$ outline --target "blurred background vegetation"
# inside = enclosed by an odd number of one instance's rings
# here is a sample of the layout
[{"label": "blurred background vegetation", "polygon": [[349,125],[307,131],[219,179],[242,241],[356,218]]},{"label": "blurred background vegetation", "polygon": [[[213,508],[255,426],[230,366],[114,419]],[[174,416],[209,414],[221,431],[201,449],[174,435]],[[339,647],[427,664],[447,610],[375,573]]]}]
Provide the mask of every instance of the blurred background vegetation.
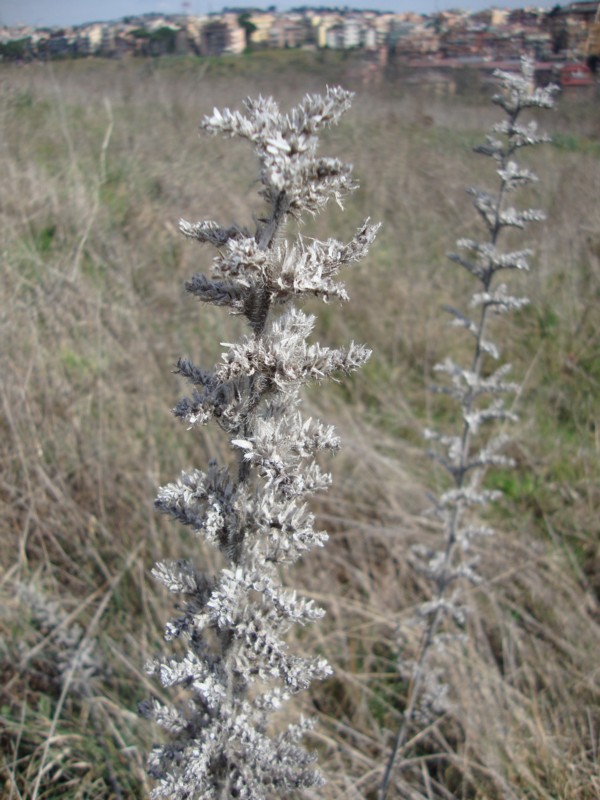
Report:
[{"label": "blurred background vegetation", "polygon": [[[339,82],[358,93],[344,124],[325,135],[322,152],[353,162],[360,187],[343,212],[332,207],[302,229],[304,236],[349,238],[366,215],[384,224],[369,258],[346,275],[351,304],[311,307],[319,316],[318,339],[325,343],[366,342],[375,353],[360,375],[335,385],[312,387],[306,400],[312,411],[338,427],[345,449],[333,462],[334,485],[314,506],[332,540],[289,575],[288,582],[325,605],[329,614],[315,630],[298,632],[292,646],[323,652],[337,673],[285,712],[317,714],[319,721],[313,743],[329,781],[320,798],[374,798],[402,709],[405,688],[397,677],[398,629],[427,594],[427,585],[407,564],[410,545],[440,536],[426,497],[444,479],[426,458],[421,431],[427,424],[451,425],[453,412],[428,391],[433,364],[470,346],[450,328],[441,307],[470,296],[469,278],[445,258],[457,238],[477,234],[479,225],[464,188],[473,184],[494,186],[494,176],[471,148],[500,116],[477,81],[465,79],[451,98],[430,93],[400,81],[365,84],[357,62],[349,54],[284,51],[215,60],[89,61],[0,67],[0,562],[0,790],[5,798],[136,798],[149,791],[143,760],[158,733],[137,718],[136,703],[159,689],[144,676],[143,663],[160,649],[171,600],[148,576],[155,560],[196,555],[211,571],[214,557],[191,534],[154,515],[156,487],[212,457],[227,458],[226,443],[213,427],[187,433],[168,413],[183,389],[170,371],[181,354],[208,368],[219,356],[219,343],[239,334],[241,322],[186,296],[182,284],[193,272],[209,270],[210,254],[177,234],[178,218],[249,224],[260,211],[254,158],[246,144],[197,136],[198,122],[215,106],[238,107],[246,95],[273,94],[285,108],[306,93]],[[494,337],[524,388],[515,403],[521,421],[509,431],[517,470],[489,472],[488,485],[503,489],[505,499],[487,514],[498,535],[478,546],[485,582],[467,593],[472,610],[466,643],[455,644],[445,667],[454,706],[413,747],[390,797],[588,799],[600,797],[598,758],[600,743],[600,523],[600,105],[590,97],[562,95],[557,110],[539,119],[555,138],[528,161],[542,180],[522,203],[545,209],[549,219],[526,239],[536,251],[533,274],[514,278],[533,303],[499,327]]]}]

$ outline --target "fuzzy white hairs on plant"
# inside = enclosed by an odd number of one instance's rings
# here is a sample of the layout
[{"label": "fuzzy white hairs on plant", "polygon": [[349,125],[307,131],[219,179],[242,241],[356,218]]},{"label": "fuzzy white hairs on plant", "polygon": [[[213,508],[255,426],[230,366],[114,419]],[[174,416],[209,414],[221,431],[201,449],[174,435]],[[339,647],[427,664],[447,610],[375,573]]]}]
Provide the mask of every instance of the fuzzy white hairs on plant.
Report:
[{"label": "fuzzy white hairs on plant", "polygon": [[316,321],[293,305],[306,296],[348,299],[343,284],[336,280],[339,270],[365,256],[379,226],[364,223],[350,242],[285,240],[280,233],[286,219],[317,213],[332,197],[338,202],[355,187],[351,165],[317,155],[318,132],[337,122],[350,105],[351,93],[331,87],[324,96],[307,96],[286,115],[272,99],[246,100],[244,112],[215,110],[200,126],[208,133],[248,139],[259,158],[261,193],[268,208],[253,232],[241,226],[222,227],[213,221],[179,223],[183,235],[216,248],[210,276],[196,274],[185,286],[195,297],[246,317],[250,331],[239,342],[226,344],[220,363],[207,371],[182,358],[177,370],[193,387],[191,394],[179,402],[173,412],[190,427],[214,422],[226,432],[238,464],[233,468],[215,463],[186,473],[159,491],[156,508],[188,527],[223,554],[226,565],[218,575],[204,574],[200,564],[185,561],[157,563],[152,574],[178,598],[179,615],[167,624],[165,639],[183,641],[185,654],[160,658],[148,666],[165,687],[184,687],[190,700],[183,708],[152,700],[143,704],[142,712],[169,731],[169,743],[154,747],[149,759],[149,772],[156,780],[152,798],[238,798],[245,800],[282,797],[291,791],[319,785],[323,780],[301,740],[311,721],[303,720],[274,735],[268,717],[291,696],[332,673],[325,659],[292,653],[284,639],[290,627],[320,619],[324,611],[281,585],[280,571],[313,547],[324,545],[328,535],[316,528],[305,498],[328,487],[331,477],[321,471],[314,458],[319,451],[335,452],[340,444],[333,428],[302,416],[299,392],[305,382],[359,369],[371,352],[353,343],[343,350],[307,342]]},{"label": "fuzzy white hairs on plant", "polygon": [[476,561],[470,554],[470,542],[474,537],[490,535],[493,531],[478,521],[475,511],[498,497],[499,493],[481,487],[486,468],[497,466],[509,467],[512,462],[502,452],[506,437],[487,433],[490,423],[515,421],[515,414],[505,405],[505,398],[519,391],[520,385],[509,380],[510,364],[499,364],[500,348],[487,337],[491,318],[524,307],[528,302],[527,298],[513,296],[499,277],[512,271],[529,271],[531,251],[527,249],[505,251],[499,247],[502,234],[508,229],[524,229],[531,222],[544,220],[544,213],[534,209],[516,209],[509,203],[513,192],[538,180],[534,174],[515,160],[522,148],[549,141],[548,137],[538,132],[535,121],[524,125],[520,119],[522,112],[532,108],[552,108],[557,87],[536,88],[533,62],[523,57],[520,73],[496,72],[500,91],[492,100],[505,111],[505,116],[475,151],[494,160],[499,181],[495,192],[474,188],[469,189],[475,207],[483,222],[485,234],[481,240],[465,239],[457,241],[458,252],[450,254],[450,259],[468,271],[478,281],[467,310],[446,306],[453,325],[466,331],[473,343],[471,361],[466,367],[448,358],[434,369],[445,381],[433,388],[453,399],[460,408],[460,428],[454,434],[429,429],[424,433],[433,446],[431,454],[449,475],[449,487],[435,501],[435,513],[441,522],[444,536],[440,550],[416,547],[413,552],[414,566],[432,582],[432,596],[419,610],[417,623],[422,632],[419,651],[415,662],[401,661],[400,668],[409,685],[403,721],[396,736],[380,789],[380,800],[385,800],[396,756],[405,747],[409,735],[429,724],[445,707],[447,686],[433,663],[435,651],[443,651],[447,635],[442,629],[443,620],[451,619],[462,628],[466,612],[459,587],[462,579],[476,584],[480,579]]}]

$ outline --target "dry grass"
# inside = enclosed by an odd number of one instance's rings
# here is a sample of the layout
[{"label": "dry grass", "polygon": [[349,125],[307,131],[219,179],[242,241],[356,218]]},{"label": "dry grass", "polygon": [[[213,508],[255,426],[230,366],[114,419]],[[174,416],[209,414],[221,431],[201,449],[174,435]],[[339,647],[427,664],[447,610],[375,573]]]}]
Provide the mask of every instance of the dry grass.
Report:
[{"label": "dry grass", "polygon": [[[201,466],[225,448],[217,432],[187,433],[167,413],[179,395],[170,367],[182,353],[207,366],[239,325],[217,309],[199,308],[181,291],[184,278],[207,265],[206,254],[176,234],[178,217],[244,222],[256,211],[254,164],[244,146],[196,136],[197,122],[214,105],[237,105],[247,93],[273,93],[284,103],[355,70],[352,62],[315,63],[293,52],[275,64],[256,61],[217,64],[87,62],[0,70],[0,197],[2,268],[0,291],[0,523],[2,612],[0,618],[0,772],[6,798],[131,798],[145,795],[144,756],[155,733],[136,717],[136,703],[155,689],[141,672],[145,659],[159,648],[169,600],[147,577],[153,561],[199,551],[197,540],[153,515],[155,489],[187,466]],[[542,180],[534,203],[548,210],[550,222],[536,232],[537,270],[525,280],[533,305],[505,326],[504,356],[525,379],[513,451],[519,469],[488,478],[507,495],[491,515],[499,533],[480,550],[486,582],[470,594],[469,638],[445,659],[455,709],[412,744],[391,796],[406,798],[534,798],[540,800],[590,800],[600,795],[599,555],[600,223],[598,217],[600,150],[598,108],[565,99],[551,121],[558,143],[537,154],[535,168]],[[426,390],[432,364],[463,342],[449,333],[440,305],[464,296],[465,278],[443,255],[477,224],[464,192],[484,166],[469,150],[496,114],[483,97],[430,100],[387,85],[361,90],[345,125],[331,133],[324,149],[354,162],[362,188],[343,215],[329,210],[306,229],[306,235],[349,237],[364,215],[385,223],[368,265],[349,277],[350,307],[320,307],[320,339],[339,344],[352,338],[369,343],[376,355],[353,382],[311,390],[308,403],[340,429],[346,448],[333,464],[334,487],[317,509],[332,536],[328,547],[296,570],[290,581],[328,606],[327,619],[298,644],[322,651],[336,667],[336,676],[301,700],[321,721],[314,739],[330,781],[321,798],[374,798],[403,702],[403,687],[396,678],[397,630],[428,589],[407,565],[408,546],[440,535],[426,513],[428,492],[441,480],[424,457],[420,431],[428,420],[446,415]],[[29,585],[62,608],[58,626],[44,628],[22,596]],[[61,635],[78,623],[71,670],[61,667]],[[95,645],[96,670],[81,685],[76,666],[90,643]]]}]

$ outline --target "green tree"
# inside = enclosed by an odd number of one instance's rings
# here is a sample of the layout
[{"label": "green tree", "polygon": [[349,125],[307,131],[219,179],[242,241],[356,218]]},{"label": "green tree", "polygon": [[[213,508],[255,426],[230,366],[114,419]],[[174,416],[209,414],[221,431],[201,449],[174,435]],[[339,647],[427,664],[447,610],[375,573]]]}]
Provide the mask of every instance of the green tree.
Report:
[{"label": "green tree", "polygon": [[245,32],[246,48],[250,48],[251,44],[251,37],[252,33],[256,31],[257,27],[251,20],[251,12],[242,12],[238,17],[238,24],[243,28]]}]

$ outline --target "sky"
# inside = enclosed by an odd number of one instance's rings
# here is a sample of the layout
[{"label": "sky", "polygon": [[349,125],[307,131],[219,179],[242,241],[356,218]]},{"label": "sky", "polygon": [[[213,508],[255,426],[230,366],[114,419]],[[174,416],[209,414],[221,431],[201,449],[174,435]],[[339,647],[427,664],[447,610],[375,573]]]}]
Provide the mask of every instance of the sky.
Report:
[{"label": "sky", "polygon": [[192,14],[202,14],[219,11],[225,4],[232,7],[253,6],[265,8],[273,3],[281,11],[291,7],[303,5],[335,5],[366,8],[397,12],[414,11],[418,13],[430,13],[451,8],[460,8],[470,11],[483,9],[495,6],[505,8],[516,8],[533,5],[548,9],[556,5],[556,0],[364,0],[287,0],[198,0],[188,0],[187,4],[179,0],[0,0],[0,25],[15,25],[19,23],[41,26],[64,26],[81,24],[87,22],[119,19],[124,16],[141,14],[149,12],[180,13],[184,10]]}]

